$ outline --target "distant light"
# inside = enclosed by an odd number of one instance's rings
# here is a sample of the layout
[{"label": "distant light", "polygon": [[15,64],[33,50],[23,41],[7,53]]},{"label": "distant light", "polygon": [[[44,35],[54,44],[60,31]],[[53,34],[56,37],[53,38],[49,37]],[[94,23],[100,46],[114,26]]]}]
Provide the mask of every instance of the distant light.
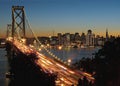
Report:
[{"label": "distant light", "polygon": [[59,46],[58,49],[61,50],[62,48],[62,46]]},{"label": "distant light", "polygon": [[48,37],[51,38],[51,36]]},{"label": "distant light", "polygon": [[22,38],[21,41],[25,44],[26,43],[26,39]]},{"label": "distant light", "polygon": [[64,81],[64,78],[61,78],[62,81]]},{"label": "distant light", "polygon": [[33,49],[34,46],[30,44],[29,43],[29,47],[32,47]]},{"label": "distant light", "polygon": [[41,48],[39,48],[39,51],[41,51]]},{"label": "distant light", "polygon": [[66,86],[63,84],[61,84],[61,86]]},{"label": "distant light", "polygon": [[48,48],[50,45],[51,44],[47,44]]},{"label": "distant light", "polygon": [[44,45],[41,45],[41,47],[44,47]]},{"label": "distant light", "polygon": [[5,42],[1,42],[1,45],[5,45]]},{"label": "distant light", "polygon": [[69,66],[71,63],[71,59],[68,59],[67,61]]},{"label": "distant light", "polygon": [[71,59],[68,59],[68,63],[71,63]]}]

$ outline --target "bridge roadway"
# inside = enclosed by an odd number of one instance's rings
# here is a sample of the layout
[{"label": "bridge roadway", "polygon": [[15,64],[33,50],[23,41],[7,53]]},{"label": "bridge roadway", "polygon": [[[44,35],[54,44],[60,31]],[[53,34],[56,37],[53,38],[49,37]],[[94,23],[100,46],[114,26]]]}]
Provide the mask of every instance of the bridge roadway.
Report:
[{"label": "bridge roadway", "polygon": [[[78,82],[79,77],[80,78],[83,78],[83,76],[86,76],[89,81],[93,81],[94,83],[94,79],[90,74],[76,70],[73,70],[67,67],[51,58],[49,58],[45,56],[41,53],[40,52],[33,49],[28,46],[24,45],[24,44],[19,42],[16,40],[14,40],[13,45],[17,47],[21,52],[27,55],[27,54],[34,53],[37,55],[38,59],[37,61],[36,59],[36,64],[37,64],[41,67],[44,72],[55,73],[59,74],[58,75],[58,81],[55,82],[59,84],[64,83],[60,86],[70,86],[74,84],[74,86],[77,86]],[[8,40],[11,41],[12,44],[12,40]]]}]

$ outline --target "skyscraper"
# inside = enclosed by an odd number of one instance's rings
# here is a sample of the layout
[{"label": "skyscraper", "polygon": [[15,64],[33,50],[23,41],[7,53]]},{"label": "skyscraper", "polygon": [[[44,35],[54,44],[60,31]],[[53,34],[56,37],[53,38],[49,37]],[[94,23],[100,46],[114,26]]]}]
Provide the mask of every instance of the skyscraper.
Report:
[{"label": "skyscraper", "polygon": [[62,43],[62,34],[60,33],[58,33],[58,44],[61,45]]},{"label": "skyscraper", "polygon": [[88,29],[88,32],[86,36],[86,45],[89,46],[94,46],[94,42],[95,36],[90,29],[89,31]]},{"label": "skyscraper", "polygon": [[106,41],[108,41],[109,37],[108,33],[108,29],[106,29]]}]

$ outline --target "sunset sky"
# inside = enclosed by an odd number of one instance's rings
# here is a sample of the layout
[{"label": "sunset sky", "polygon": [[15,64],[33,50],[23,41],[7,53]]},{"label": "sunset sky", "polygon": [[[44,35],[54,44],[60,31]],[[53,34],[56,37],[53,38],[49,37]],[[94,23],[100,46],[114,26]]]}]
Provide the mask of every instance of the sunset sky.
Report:
[{"label": "sunset sky", "polygon": [[109,34],[114,35],[119,35],[120,31],[120,0],[0,0],[0,37],[5,36],[6,32],[7,24],[11,23],[12,20],[11,15],[11,8],[14,4],[15,6],[17,5],[24,6],[26,15],[33,30],[37,35],[43,36],[47,36],[52,35],[53,31],[56,33],[65,33],[67,32],[72,33],[79,32],[81,35],[82,31],[86,33],[88,29],[90,29],[96,34],[105,35],[106,28],[108,28]]}]

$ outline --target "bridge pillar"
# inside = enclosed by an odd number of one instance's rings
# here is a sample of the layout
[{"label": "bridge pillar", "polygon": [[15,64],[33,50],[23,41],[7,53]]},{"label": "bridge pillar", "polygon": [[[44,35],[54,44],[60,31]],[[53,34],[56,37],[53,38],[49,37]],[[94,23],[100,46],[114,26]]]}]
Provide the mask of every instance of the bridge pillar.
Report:
[{"label": "bridge pillar", "polygon": [[8,37],[12,37],[12,25],[11,24],[7,24],[7,30],[6,39]]},{"label": "bridge pillar", "polygon": [[24,6],[12,6],[12,37],[17,36],[15,37],[20,37],[25,38],[25,19]]}]

